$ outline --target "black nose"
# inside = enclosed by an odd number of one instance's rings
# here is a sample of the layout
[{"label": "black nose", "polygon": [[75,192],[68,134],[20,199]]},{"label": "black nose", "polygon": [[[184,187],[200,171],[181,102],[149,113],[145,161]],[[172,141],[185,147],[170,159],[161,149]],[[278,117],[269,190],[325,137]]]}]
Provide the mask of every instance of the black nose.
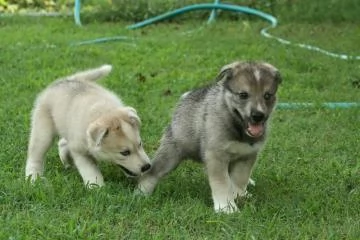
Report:
[{"label": "black nose", "polygon": [[141,172],[145,172],[151,168],[151,165],[149,164],[145,164],[145,165],[141,167]]},{"label": "black nose", "polygon": [[258,123],[264,120],[265,116],[266,115],[262,112],[259,111],[255,111],[251,113],[251,117],[252,121],[255,121],[253,122]]}]

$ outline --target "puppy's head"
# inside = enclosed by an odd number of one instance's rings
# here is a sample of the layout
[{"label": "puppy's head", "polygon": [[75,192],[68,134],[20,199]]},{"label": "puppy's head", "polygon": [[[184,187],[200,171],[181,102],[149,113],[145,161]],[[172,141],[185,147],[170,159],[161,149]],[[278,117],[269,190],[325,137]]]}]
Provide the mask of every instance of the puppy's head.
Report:
[{"label": "puppy's head", "polygon": [[266,122],[270,115],[276,103],[276,94],[278,86],[281,82],[281,78],[278,70],[273,66],[267,63],[255,62],[235,62],[223,67],[217,78],[218,82],[222,84],[225,90],[225,97],[226,103],[233,116],[242,127],[245,133],[252,138],[259,138],[265,133],[266,127]]},{"label": "puppy's head", "polygon": [[125,174],[130,177],[137,177],[151,168],[150,161],[147,155],[144,151],[140,135],[140,120],[135,110],[130,107],[124,107],[113,112],[112,114],[101,117],[94,122],[90,124],[87,130],[87,138],[89,149],[92,155],[97,159],[111,162],[121,167]]}]

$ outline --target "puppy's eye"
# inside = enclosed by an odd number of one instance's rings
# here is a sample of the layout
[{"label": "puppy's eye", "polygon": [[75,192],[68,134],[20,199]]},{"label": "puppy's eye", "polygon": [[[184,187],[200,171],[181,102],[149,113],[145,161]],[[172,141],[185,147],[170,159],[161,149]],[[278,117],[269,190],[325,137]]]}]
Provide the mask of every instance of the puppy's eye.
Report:
[{"label": "puppy's eye", "polygon": [[143,145],[141,141],[139,144],[139,148],[140,147]]},{"label": "puppy's eye", "polygon": [[264,99],[267,100],[268,100],[274,95],[270,93],[265,93],[264,95]]},{"label": "puppy's eye", "polygon": [[249,98],[249,94],[246,92],[240,92],[239,95],[240,99],[243,99],[244,100]]},{"label": "puppy's eye", "polygon": [[127,156],[131,154],[130,150],[126,150],[119,153],[122,154],[120,155]]}]

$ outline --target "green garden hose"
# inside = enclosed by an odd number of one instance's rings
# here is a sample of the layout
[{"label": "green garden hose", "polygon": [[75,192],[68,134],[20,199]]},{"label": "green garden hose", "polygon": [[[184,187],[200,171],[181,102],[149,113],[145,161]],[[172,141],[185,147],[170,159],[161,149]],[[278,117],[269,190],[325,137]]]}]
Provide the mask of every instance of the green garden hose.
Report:
[{"label": "green garden hose", "polygon": [[[215,0],[214,4],[196,4],[183,7],[160,15],[126,27],[129,29],[137,29],[157,22],[162,21],[187,12],[191,11],[207,9],[211,9],[212,11],[208,20],[209,23],[215,20],[216,12],[217,9],[245,13],[255,15],[268,21],[271,25],[261,30],[261,34],[265,37],[274,39],[283,44],[293,45],[310,50],[319,52],[329,56],[345,60],[360,60],[360,56],[351,56],[343,54],[339,54],[327,51],[318,47],[305,44],[293,43],[289,41],[272,35],[267,32],[270,28],[275,28],[277,25],[277,19],[271,15],[252,8],[228,4],[221,4],[219,0]],[[330,102],[317,105],[313,103],[278,103],[276,108],[283,109],[300,109],[309,108],[317,106],[333,109],[340,108],[345,108],[360,107],[360,103],[354,102]],[[74,45],[80,45],[98,43],[117,40],[129,40],[130,38],[123,36],[118,37],[102,38],[80,42]],[[81,25],[80,16],[80,0],[75,0],[74,16],[76,25]]]}]

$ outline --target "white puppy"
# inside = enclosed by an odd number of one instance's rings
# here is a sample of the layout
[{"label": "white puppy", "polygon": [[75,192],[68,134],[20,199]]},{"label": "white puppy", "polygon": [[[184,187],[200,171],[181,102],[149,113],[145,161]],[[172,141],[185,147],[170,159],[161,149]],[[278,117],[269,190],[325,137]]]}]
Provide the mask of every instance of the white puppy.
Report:
[{"label": "white puppy", "polygon": [[94,83],[94,81],[109,74],[112,69],[111,65],[104,65],[100,67],[77,73],[54,82],[38,95],[32,114],[32,125],[26,165],[26,177],[33,181],[38,177],[43,175],[44,167],[44,157],[56,136],[61,137],[58,144],[60,159],[67,168],[70,164],[69,160],[72,159],[83,179],[84,183],[90,187],[94,185],[104,186],[104,179],[97,165],[97,161],[102,160],[110,162],[120,166],[127,176],[136,177],[150,169],[151,165],[148,157],[143,148],[140,136],[140,120],[134,108],[125,106],[115,94]]}]

